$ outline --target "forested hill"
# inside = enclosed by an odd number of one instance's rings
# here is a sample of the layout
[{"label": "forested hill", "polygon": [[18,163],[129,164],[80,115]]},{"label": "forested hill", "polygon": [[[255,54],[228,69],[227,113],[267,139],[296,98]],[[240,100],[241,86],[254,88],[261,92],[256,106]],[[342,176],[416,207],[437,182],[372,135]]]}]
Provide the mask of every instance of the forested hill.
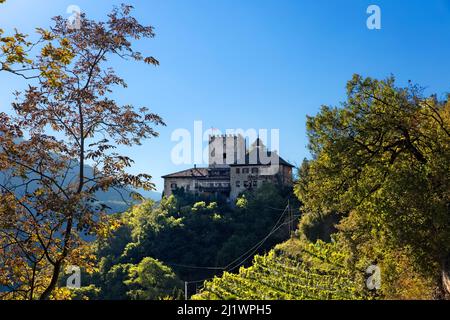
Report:
[{"label": "forested hill", "polygon": [[[145,299],[184,298],[184,282],[188,282],[188,294],[195,294],[197,287],[201,285],[201,279],[207,279],[222,274],[224,270],[237,271],[240,266],[249,266],[255,254],[263,254],[278,244],[289,238],[289,225],[296,225],[298,217],[289,216],[289,212],[298,213],[299,203],[293,198],[292,189],[281,190],[277,185],[264,184],[254,192],[246,192],[238,200],[234,208],[219,199],[203,199],[181,192],[164,199],[158,203],[147,201],[133,208],[121,215],[109,217],[117,220],[119,227],[110,237],[95,242],[95,254],[97,258],[98,270],[91,275],[85,277],[85,284],[92,284],[80,290],[80,297],[87,297],[93,299]],[[286,209],[289,198],[291,211]]]}]

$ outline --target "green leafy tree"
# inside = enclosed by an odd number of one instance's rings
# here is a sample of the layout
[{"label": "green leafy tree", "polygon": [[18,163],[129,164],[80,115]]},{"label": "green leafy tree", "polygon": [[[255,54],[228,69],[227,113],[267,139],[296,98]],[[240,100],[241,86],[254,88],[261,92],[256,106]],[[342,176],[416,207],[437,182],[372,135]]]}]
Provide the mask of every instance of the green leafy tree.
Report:
[{"label": "green leafy tree", "polygon": [[309,218],[320,219],[328,215],[340,213],[339,236],[349,247],[355,256],[355,263],[375,261],[387,264],[397,253],[403,257],[403,267],[389,268],[397,271],[400,278],[406,278],[411,270],[432,281],[437,289],[436,297],[443,297],[445,291],[447,274],[446,269],[450,255],[450,116],[450,102],[439,101],[436,96],[425,97],[418,86],[397,87],[393,77],[381,81],[356,75],[347,84],[348,98],[341,108],[323,107],[315,117],[308,117],[307,126],[312,160],[303,165],[295,191],[302,202]]},{"label": "green leafy tree", "polygon": [[168,298],[177,298],[181,297],[183,284],[177,277],[170,268],[164,265],[159,261],[149,257],[143,259],[140,263],[129,268],[129,279],[124,282],[130,289],[126,294],[134,300],[160,300]]}]

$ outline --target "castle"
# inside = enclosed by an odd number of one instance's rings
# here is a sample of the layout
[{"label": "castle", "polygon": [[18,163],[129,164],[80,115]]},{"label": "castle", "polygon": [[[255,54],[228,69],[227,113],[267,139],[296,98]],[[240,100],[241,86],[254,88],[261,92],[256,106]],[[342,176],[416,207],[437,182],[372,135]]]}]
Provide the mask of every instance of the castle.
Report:
[{"label": "castle", "polygon": [[288,186],[292,184],[292,165],[283,159],[275,152],[269,151],[259,138],[247,149],[245,138],[240,135],[220,135],[209,137],[209,166],[205,168],[196,167],[163,176],[164,182],[164,196],[170,196],[175,190],[182,189],[186,192],[197,195],[222,197],[233,202],[244,191],[257,188],[267,181],[281,186]]}]

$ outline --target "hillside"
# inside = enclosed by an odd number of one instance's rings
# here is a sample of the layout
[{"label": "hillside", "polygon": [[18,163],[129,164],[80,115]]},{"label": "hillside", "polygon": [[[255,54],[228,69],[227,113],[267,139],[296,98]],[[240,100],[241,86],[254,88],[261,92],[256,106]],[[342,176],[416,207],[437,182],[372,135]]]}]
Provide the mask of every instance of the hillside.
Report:
[{"label": "hillside", "polygon": [[345,266],[345,256],[341,254],[335,244],[330,244],[319,241],[315,244],[309,243],[296,239],[292,239],[277,246],[266,255],[262,256],[255,256],[252,267],[246,268],[241,268],[238,274],[225,273],[220,277],[216,277],[212,281],[206,282],[202,291],[191,298],[194,300],[321,300],[325,299],[336,300],[350,300],[366,298],[361,281],[353,279],[352,275]]}]

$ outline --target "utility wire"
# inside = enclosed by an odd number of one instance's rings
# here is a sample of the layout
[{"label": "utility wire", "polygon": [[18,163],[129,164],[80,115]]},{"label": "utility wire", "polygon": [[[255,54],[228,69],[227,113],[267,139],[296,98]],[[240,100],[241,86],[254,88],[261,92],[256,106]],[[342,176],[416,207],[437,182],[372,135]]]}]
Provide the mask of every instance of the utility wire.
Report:
[{"label": "utility wire", "polygon": [[[287,205],[283,210],[283,211],[276,223],[272,229],[267,236],[266,236],[246,252],[244,253],[240,256],[224,267],[202,266],[196,266],[180,264],[163,262],[166,264],[172,266],[184,268],[195,269],[216,270],[226,270],[226,269],[244,256],[249,252],[259,245],[258,250],[261,245],[263,245],[260,243],[264,243],[273,233],[273,231],[281,220],[286,212],[286,211],[288,207]],[[273,208],[275,210],[279,210],[274,208]]]},{"label": "utility wire", "polygon": [[284,223],[275,228],[271,233],[266,236],[266,238],[261,241],[259,246],[258,246],[244,259],[240,261],[231,268],[225,271],[231,271],[235,269],[237,267],[241,265],[247,260],[255,254],[258,250],[265,242],[268,238],[282,227],[288,224],[289,224],[293,223],[296,219],[295,217],[287,222]]},{"label": "utility wire", "polygon": [[[259,248],[263,243],[262,244],[260,240],[261,245],[252,252],[243,260],[242,260],[233,267],[228,269],[229,270],[224,270],[227,268],[221,268],[219,269],[226,271],[224,272],[229,272],[236,268],[236,267],[240,265],[253,255]],[[301,215],[295,215],[293,219],[287,222],[283,223],[274,229],[272,231],[266,238],[267,238],[271,235],[277,231],[282,227],[296,220],[296,218],[300,216]],[[197,283],[202,283],[206,281],[214,279],[214,277],[210,277],[202,280],[190,281],[185,281],[186,284]]]},{"label": "utility wire", "polygon": [[224,269],[227,269],[237,261],[238,261],[249,252],[253,250],[256,246],[257,247],[256,250],[260,248],[264,243],[273,233],[277,226],[280,222],[285,214],[288,207],[287,205],[286,207],[280,216],[276,223],[267,236],[266,236],[260,241],[246,252],[233,261],[227,265]]},{"label": "utility wire", "polygon": [[272,210],[282,211],[286,210],[286,206],[285,208],[276,208],[268,206],[264,207]]},{"label": "utility wire", "polygon": [[171,266],[179,267],[183,268],[200,269],[217,270],[222,270],[225,268],[221,267],[208,267],[196,266],[180,264],[172,263],[168,263],[164,262],[164,264]]},{"label": "utility wire", "polygon": [[[247,256],[233,267],[231,268],[221,268],[219,269],[226,271],[224,272],[229,272],[236,268],[238,266],[239,266],[251,257],[252,257],[254,253],[258,250],[271,235],[287,224],[293,223],[300,215],[297,215],[292,219],[287,222],[283,223],[277,227],[277,225],[283,216],[284,212],[280,218],[277,222],[273,229],[271,231],[263,240],[258,243],[259,245]],[[214,279],[214,277],[210,277],[205,279],[193,281],[185,281],[185,291],[186,301],[187,299],[187,289],[189,284],[192,284],[203,283],[210,280]],[[237,258],[235,261],[238,260]],[[248,250],[247,253],[249,252]],[[224,270],[227,269],[229,270]]]}]

